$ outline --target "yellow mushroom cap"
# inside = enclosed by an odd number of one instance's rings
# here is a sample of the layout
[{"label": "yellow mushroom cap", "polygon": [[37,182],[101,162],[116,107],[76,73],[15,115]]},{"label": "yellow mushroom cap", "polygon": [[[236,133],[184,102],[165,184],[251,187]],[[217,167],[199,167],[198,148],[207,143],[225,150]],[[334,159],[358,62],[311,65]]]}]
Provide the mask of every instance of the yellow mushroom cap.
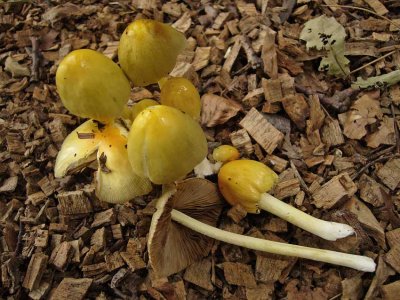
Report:
[{"label": "yellow mushroom cap", "polygon": [[218,174],[218,184],[220,191],[226,200],[233,206],[239,204],[243,207],[250,213],[259,213],[258,204],[262,194],[268,192],[278,180],[278,175],[268,167],[262,163],[252,160],[234,160],[223,165]]},{"label": "yellow mushroom cap", "polygon": [[121,113],[130,96],[130,83],[119,66],[110,59],[98,52],[87,49],[81,49],[69,53],[61,62],[56,73],[56,83],[58,92],[65,107],[72,113],[78,116],[107,122],[116,117]]},{"label": "yellow mushroom cap", "polygon": [[147,108],[151,106],[159,105],[160,104],[156,101],[151,99],[144,99],[136,103],[132,106],[131,118],[132,122],[137,116],[140,112]]},{"label": "yellow mushroom cap", "polygon": [[137,86],[146,86],[153,83],[157,83],[160,79],[172,71],[179,53],[185,48],[186,40],[184,35],[169,25],[152,20],[142,19],[133,22],[126,28],[121,37],[118,50],[119,61],[122,68],[132,82]]},{"label": "yellow mushroom cap", "polygon": [[138,175],[149,178],[153,183],[160,184],[170,183],[184,176],[206,157],[207,153],[207,142],[204,134],[199,124],[189,116],[174,108],[162,105],[147,107],[137,116],[132,125],[128,138],[128,154],[129,160],[134,170]]},{"label": "yellow mushroom cap", "polygon": [[222,163],[239,159],[240,155],[239,151],[234,147],[229,145],[222,145],[214,149],[213,154],[213,158],[215,161],[224,162]]},{"label": "yellow mushroom cap", "polygon": [[196,88],[188,79],[181,77],[176,77],[174,78],[170,78],[165,81],[161,83],[161,89],[160,100],[161,104],[174,107],[190,115],[193,119],[198,120],[200,119],[201,103],[199,94]]}]

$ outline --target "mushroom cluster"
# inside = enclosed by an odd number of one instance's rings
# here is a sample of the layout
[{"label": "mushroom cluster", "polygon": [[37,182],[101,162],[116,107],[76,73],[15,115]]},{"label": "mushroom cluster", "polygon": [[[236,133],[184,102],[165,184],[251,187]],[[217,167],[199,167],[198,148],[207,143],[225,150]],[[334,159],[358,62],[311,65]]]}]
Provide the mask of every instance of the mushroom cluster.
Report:
[{"label": "mushroom cluster", "polygon": [[[75,115],[89,119],[68,135],[57,156],[54,176],[59,177],[78,171],[97,160],[96,194],[100,200],[115,203],[122,203],[150,192],[153,184],[162,184],[164,192],[157,202],[157,210],[153,215],[148,244],[150,264],[158,275],[166,276],[177,272],[209,253],[213,239],[256,250],[305,258],[349,267],[368,272],[376,270],[374,261],[367,257],[274,242],[231,233],[216,228],[223,204],[219,193],[232,205],[240,204],[250,213],[258,213],[260,207],[312,233],[329,240],[335,240],[355,233],[351,226],[317,219],[273,197],[267,193],[276,183],[278,176],[264,164],[251,160],[239,159],[239,152],[231,146],[221,146],[212,153],[219,171],[217,185],[205,179],[196,178],[184,179],[196,166],[205,161],[208,150],[206,138],[198,121],[200,117],[200,95],[188,79],[167,77],[175,64],[177,56],[185,46],[185,37],[169,25],[150,20],[137,20],[128,26],[121,37],[118,52],[120,67],[102,54],[92,50],[76,50],[66,56],[60,64],[56,76],[57,89],[66,108]],[[160,102],[150,99],[145,99],[128,108],[127,104],[130,93],[131,83],[137,87],[158,83],[161,89]]]},{"label": "mushroom cluster", "polygon": [[[97,160],[96,187],[96,195],[100,200],[113,203],[122,203],[141,195],[148,194],[152,189],[152,183],[159,184],[169,183],[185,176],[207,155],[207,144],[205,136],[197,121],[200,115],[200,96],[191,82],[184,78],[170,78],[166,77],[175,65],[177,55],[184,49],[186,41],[185,36],[168,25],[152,20],[137,20],[127,27],[121,37],[118,54],[121,68],[114,62],[99,52],[87,49],[73,51],[62,60],[57,70],[56,77],[57,90],[64,105],[73,115],[89,119],[67,136],[57,156],[55,167],[55,177],[59,178],[78,171]],[[126,105],[129,99],[131,87],[130,81],[136,86],[143,86],[159,82],[161,87],[161,105],[155,100],[145,99],[130,107]]]}]

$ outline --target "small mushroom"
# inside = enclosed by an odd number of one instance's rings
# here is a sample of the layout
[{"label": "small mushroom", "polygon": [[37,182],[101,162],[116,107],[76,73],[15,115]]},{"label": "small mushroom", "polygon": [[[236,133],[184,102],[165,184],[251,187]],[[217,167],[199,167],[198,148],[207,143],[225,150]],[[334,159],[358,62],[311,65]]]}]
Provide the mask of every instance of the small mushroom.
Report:
[{"label": "small mushroom", "polygon": [[122,203],[141,195],[148,194],[152,189],[150,181],[135,174],[129,164],[126,146],[127,140],[127,130],[116,122],[111,124],[101,125],[97,122],[92,120],[88,120],[77,128],[67,136],[57,156],[55,166],[55,177],[59,178],[80,169],[84,167],[96,159],[97,154],[98,170],[96,176],[96,194],[100,200],[112,203]]},{"label": "small mushroom", "polygon": [[57,90],[64,105],[69,111],[75,115],[85,118],[90,118],[105,122],[109,122],[113,119],[121,114],[125,105],[128,101],[130,94],[130,83],[119,66],[110,59],[102,54],[93,50],[85,49],[71,51],[61,62],[57,69],[56,76],[56,80]]},{"label": "small mushroom", "polygon": [[221,203],[216,186],[208,180],[197,178],[191,178],[178,183],[165,186],[165,191],[156,204],[157,211],[154,213],[150,227],[148,243],[149,261],[158,276],[168,276],[179,271],[208,254],[213,242],[208,237],[224,242],[251,249],[276,254],[299,257],[349,267],[366,272],[374,272],[375,264],[371,258],[362,256],[276,242],[237,234],[222,230],[215,227],[221,208]]},{"label": "small mushroom", "polygon": [[239,151],[234,147],[230,145],[223,145],[216,147],[213,152],[213,159],[218,162],[226,163],[227,162],[239,159],[240,155]]},{"label": "small mushroom", "polygon": [[183,113],[175,108],[163,105],[155,105],[147,108],[140,112],[134,121],[131,127],[128,138],[128,157],[134,171],[140,176],[149,178],[153,183],[160,184],[165,184],[170,183],[181,178],[191,171],[199,163],[206,157],[207,151],[207,143],[206,138],[199,124],[188,115]]},{"label": "small mushroom", "polygon": [[260,213],[259,207],[295,225],[324,239],[333,241],[354,234],[354,230],[349,225],[321,220],[309,215],[274,197],[267,193],[274,185],[279,178],[272,170],[262,163],[252,160],[236,160],[227,163],[221,167],[218,176],[218,183],[220,191],[226,200],[232,205],[240,204],[250,213]]},{"label": "small mushroom", "polygon": [[146,86],[153,83],[157,83],[161,78],[167,75],[171,72],[176,62],[178,54],[185,48],[186,42],[185,36],[169,25],[161,23],[157,21],[145,19],[141,19],[130,23],[121,36],[118,51],[119,62],[123,70],[135,86]]},{"label": "small mushroom", "polygon": [[197,121],[200,119],[201,104],[200,97],[199,93],[196,88],[188,79],[181,77],[173,77],[163,81],[159,82],[161,89],[160,100],[161,104],[169,106],[174,107],[188,114]]}]

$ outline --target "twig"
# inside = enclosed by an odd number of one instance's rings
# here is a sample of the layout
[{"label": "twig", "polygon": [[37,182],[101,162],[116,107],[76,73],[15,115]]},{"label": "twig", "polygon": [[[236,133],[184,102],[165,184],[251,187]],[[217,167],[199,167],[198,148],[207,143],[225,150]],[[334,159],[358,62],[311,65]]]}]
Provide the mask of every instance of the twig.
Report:
[{"label": "twig", "polygon": [[308,187],[301,176],[292,160],[293,159],[290,159],[290,163],[291,167],[295,174],[295,175],[298,179],[300,183],[300,184],[307,195],[310,196],[311,194],[311,193]]},{"label": "twig", "polygon": [[383,19],[387,21],[391,24],[396,27],[400,30],[400,26],[398,25],[394,22],[388,18],[380,15],[371,10],[364,8],[355,6],[345,5],[322,5],[320,6],[328,7],[332,7],[347,8],[354,9],[366,12],[374,15]]},{"label": "twig", "polygon": [[348,76],[361,70],[381,60],[388,56],[392,55],[393,54],[399,50],[397,49],[394,50],[380,57],[375,59],[368,63],[356,69],[351,71],[347,76]]},{"label": "twig", "polygon": [[[19,257],[22,251],[22,238],[24,234],[24,227],[23,223],[20,218],[19,223],[19,230],[17,238],[17,242],[16,247],[14,253],[14,257]],[[23,209],[24,208],[20,208],[20,213],[22,213]]]},{"label": "twig", "polygon": [[32,45],[32,54],[31,52],[32,57],[31,74],[32,74],[31,77],[30,81],[33,82],[35,82],[39,80],[39,75],[38,71],[39,67],[39,38],[34,36],[35,37],[30,37],[30,38]]},{"label": "twig", "polygon": [[358,171],[358,172],[351,176],[351,179],[354,181],[356,179],[368,169],[369,167],[378,162],[382,162],[383,161],[388,160],[395,157],[400,157],[400,155],[398,154],[392,154],[392,155],[380,157],[375,159],[376,160],[371,161],[368,163]]}]

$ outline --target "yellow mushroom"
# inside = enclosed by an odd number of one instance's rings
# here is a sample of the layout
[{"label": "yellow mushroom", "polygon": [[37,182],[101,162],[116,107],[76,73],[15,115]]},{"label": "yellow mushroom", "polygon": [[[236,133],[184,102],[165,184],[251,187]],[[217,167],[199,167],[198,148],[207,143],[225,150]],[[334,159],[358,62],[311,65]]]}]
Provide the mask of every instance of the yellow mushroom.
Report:
[{"label": "yellow mushroom", "polygon": [[97,159],[98,164],[98,168],[96,176],[96,194],[100,200],[112,203],[122,203],[130,200],[135,197],[149,193],[152,188],[150,181],[135,174],[129,164],[126,146],[127,140],[127,132],[125,128],[117,123],[108,124],[104,126],[93,120],[88,120],[77,128],[67,136],[58,154],[55,166],[55,177],[59,178],[78,170],[84,167],[91,162]]},{"label": "yellow mushroom", "polygon": [[56,80],[57,90],[64,105],[71,113],[84,118],[90,118],[104,122],[109,122],[113,119],[121,114],[123,109],[129,98],[130,92],[130,85],[122,70],[110,59],[98,52],[87,49],[73,51],[62,60],[56,72]]},{"label": "yellow mushroom", "polygon": [[234,147],[230,145],[221,145],[214,149],[213,154],[213,158],[215,161],[224,163],[235,160],[239,159],[240,155],[239,151]]},{"label": "yellow mushroom", "polygon": [[268,194],[268,191],[271,190],[279,178],[272,170],[262,163],[252,160],[236,160],[227,163],[221,167],[218,176],[218,183],[220,191],[226,200],[232,205],[240,204],[243,207],[250,213],[259,213],[260,208],[269,212],[303,229],[327,240],[336,240],[350,235],[354,233],[353,228],[346,224],[326,221],[318,219],[303,212]]},{"label": "yellow mushroom", "polygon": [[119,61],[122,68],[131,81],[137,86],[146,86],[153,83],[157,83],[161,78],[167,75],[171,72],[176,62],[178,54],[185,48],[186,40],[184,35],[169,25],[152,20],[142,19],[133,22],[126,28],[121,37],[118,50]]},{"label": "yellow mushroom", "polygon": [[161,105],[149,107],[140,112],[132,124],[128,138],[128,156],[133,169],[138,175],[149,178],[153,183],[160,184],[170,183],[184,176],[188,173],[199,163],[204,159],[207,154],[207,144],[205,136],[199,124],[192,119],[191,117],[172,107]]},{"label": "yellow mushroom", "polygon": [[200,118],[201,104],[200,100],[200,96],[196,88],[190,81],[185,78],[181,77],[173,77],[168,79],[160,84],[161,88],[160,100],[161,104],[169,106],[174,107],[190,115],[194,119],[198,121]]}]

